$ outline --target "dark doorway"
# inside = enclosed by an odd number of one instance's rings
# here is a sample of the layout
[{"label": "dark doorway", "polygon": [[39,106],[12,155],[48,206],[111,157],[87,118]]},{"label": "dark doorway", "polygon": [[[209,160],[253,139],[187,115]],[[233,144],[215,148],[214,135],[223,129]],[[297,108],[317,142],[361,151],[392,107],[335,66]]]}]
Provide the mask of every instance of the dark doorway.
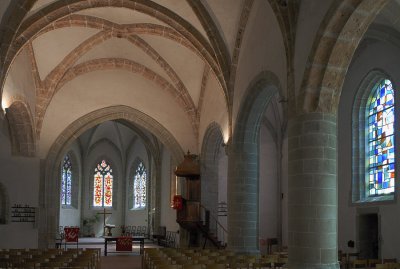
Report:
[{"label": "dark doorway", "polygon": [[379,231],[378,214],[363,214],[359,216],[359,244],[360,258],[369,259],[378,259],[379,253]]}]

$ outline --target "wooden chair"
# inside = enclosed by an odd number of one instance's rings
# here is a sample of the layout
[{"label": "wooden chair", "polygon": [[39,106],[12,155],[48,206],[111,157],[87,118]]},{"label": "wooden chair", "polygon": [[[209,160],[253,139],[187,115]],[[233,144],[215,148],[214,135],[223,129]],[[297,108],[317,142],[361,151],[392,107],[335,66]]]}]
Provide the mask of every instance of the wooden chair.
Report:
[{"label": "wooden chair", "polygon": [[257,262],[253,264],[252,267],[254,269],[258,269],[273,268],[274,264],[270,262]]},{"label": "wooden chair", "polygon": [[161,267],[168,266],[166,265],[171,265],[171,262],[168,260],[163,259],[161,260],[153,260],[151,263],[151,267],[149,268],[154,269],[159,269]]},{"label": "wooden chair", "polygon": [[225,269],[227,268],[226,264],[220,264],[216,263],[218,264],[207,264],[203,267],[206,269]]},{"label": "wooden chair", "polygon": [[351,262],[351,269],[355,269],[360,268],[367,269],[368,267],[368,265],[367,260],[361,259],[363,260],[359,259],[356,259]]},{"label": "wooden chair", "polygon": [[180,259],[178,258],[176,258],[172,260],[172,264],[180,265],[184,266],[183,265],[193,264],[193,261],[192,260],[180,258]]},{"label": "wooden chair", "polygon": [[250,269],[250,264],[246,263],[238,263],[234,262],[236,263],[229,264],[229,268],[232,269]]},{"label": "wooden chair", "polygon": [[368,267],[371,268],[376,268],[376,264],[380,264],[382,263],[381,260],[377,259],[368,259]]},{"label": "wooden chair", "polygon": [[156,269],[182,269],[182,265],[174,264],[168,264],[170,265],[161,266],[158,268]]},{"label": "wooden chair", "polygon": [[129,235],[132,236],[136,236],[137,235],[136,232],[136,226],[128,226],[130,227],[130,231]]},{"label": "wooden chair", "polygon": [[400,263],[386,263],[387,266],[388,264],[388,269],[400,269]]},{"label": "wooden chair", "polygon": [[182,266],[182,269],[202,269],[202,264],[186,264]]},{"label": "wooden chair", "polygon": [[153,234],[153,240],[156,240],[158,245],[160,245],[160,241],[161,239],[165,239],[166,235],[166,226],[159,226],[158,229],[157,234]]},{"label": "wooden chair", "polygon": [[164,252],[160,251],[160,249],[158,248],[147,248],[149,249],[145,249],[142,258],[142,268],[152,260],[150,259],[161,258],[165,259],[165,255]]},{"label": "wooden chair", "polygon": [[376,264],[376,269],[389,269],[388,263],[384,264]]},{"label": "wooden chair", "polygon": [[278,263],[279,257],[280,256],[274,255],[268,255],[261,257],[259,260],[259,262],[264,263]]}]

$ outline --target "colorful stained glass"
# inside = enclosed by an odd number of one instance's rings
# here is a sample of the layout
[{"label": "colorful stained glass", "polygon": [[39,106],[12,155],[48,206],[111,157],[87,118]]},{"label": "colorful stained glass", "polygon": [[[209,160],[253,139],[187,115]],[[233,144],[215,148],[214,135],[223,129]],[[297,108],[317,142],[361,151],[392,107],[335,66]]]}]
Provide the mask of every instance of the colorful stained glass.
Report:
[{"label": "colorful stained glass", "polygon": [[134,181],[134,190],[133,188],[134,196],[134,207],[135,209],[144,208],[146,207],[146,191],[147,177],[147,173],[145,168],[142,162],[140,162],[135,172]]},{"label": "colorful stained glass", "polygon": [[368,164],[368,173],[367,177],[368,183],[368,192],[369,196],[375,196],[394,192],[395,172],[394,121],[394,92],[392,84],[389,80],[381,80],[374,88],[369,98],[367,109],[368,120],[367,123],[367,156],[366,160]]},{"label": "colorful stained glass", "polygon": [[67,154],[64,158],[61,174],[61,204],[64,205],[71,205],[72,197],[72,165],[70,159],[70,158]]},{"label": "colorful stained glass", "polygon": [[94,180],[93,201],[93,206],[110,207],[112,206],[113,179],[112,170],[109,164],[105,160],[101,160],[103,161],[95,168]]}]

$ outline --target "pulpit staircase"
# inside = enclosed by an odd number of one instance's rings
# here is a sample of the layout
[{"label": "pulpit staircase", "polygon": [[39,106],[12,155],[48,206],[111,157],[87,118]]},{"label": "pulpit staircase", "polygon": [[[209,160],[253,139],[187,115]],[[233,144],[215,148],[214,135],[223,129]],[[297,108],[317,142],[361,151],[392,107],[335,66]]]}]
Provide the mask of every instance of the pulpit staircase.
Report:
[{"label": "pulpit staircase", "polygon": [[203,247],[204,248],[208,239],[217,249],[222,249],[226,248],[227,244],[227,231],[215,216],[211,215],[210,210],[201,205],[200,206],[204,222],[202,221],[198,222],[198,228],[204,238],[204,242]]},{"label": "pulpit staircase", "polygon": [[219,249],[226,248],[227,244],[227,230],[223,226],[217,219],[216,217],[211,215],[209,210],[203,206],[198,202],[189,201],[185,201],[182,210],[178,211],[177,217],[177,221],[180,226],[188,231],[196,233],[200,235],[204,238],[203,247],[204,249],[208,241],[212,243],[212,245]]}]

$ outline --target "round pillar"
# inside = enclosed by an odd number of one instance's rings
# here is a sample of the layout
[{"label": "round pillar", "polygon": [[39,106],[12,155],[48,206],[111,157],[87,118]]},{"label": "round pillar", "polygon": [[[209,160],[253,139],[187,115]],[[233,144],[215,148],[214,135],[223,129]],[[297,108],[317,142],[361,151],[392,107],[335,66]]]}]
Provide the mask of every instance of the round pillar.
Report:
[{"label": "round pillar", "polygon": [[229,149],[228,180],[228,249],[242,253],[255,253],[259,252],[258,245],[258,143],[242,143],[246,145],[234,145]]},{"label": "round pillar", "polygon": [[311,113],[295,117],[289,121],[289,129],[288,133],[289,139],[288,204],[289,260],[288,268],[295,269],[308,269],[339,268],[337,254],[337,186],[336,151],[336,116],[328,113]]}]

